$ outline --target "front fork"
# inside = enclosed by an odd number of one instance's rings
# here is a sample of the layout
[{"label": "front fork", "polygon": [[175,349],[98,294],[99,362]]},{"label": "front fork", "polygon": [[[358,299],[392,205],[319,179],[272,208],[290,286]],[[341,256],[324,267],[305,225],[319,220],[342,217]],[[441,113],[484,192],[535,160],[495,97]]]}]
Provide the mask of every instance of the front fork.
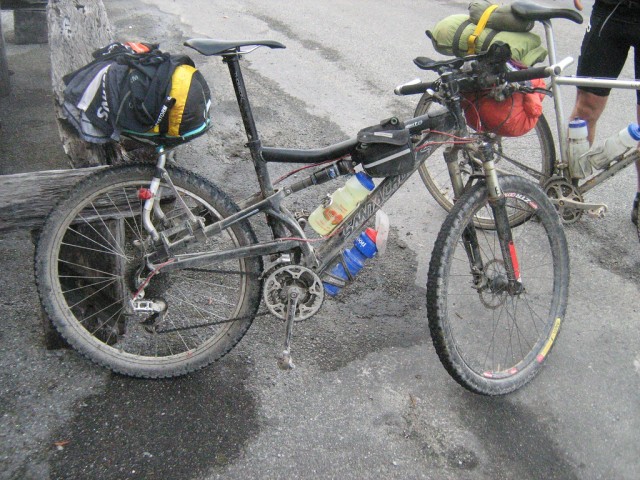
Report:
[{"label": "front fork", "polygon": [[[507,201],[500,185],[493,158],[494,154],[490,144],[484,142],[477,151],[479,159],[482,163],[489,202],[492,211],[508,282],[507,291],[511,296],[523,292],[519,265],[516,248],[513,239],[506,206]],[[475,284],[478,289],[485,288],[487,280],[478,241],[476,228],[471,221],[463,233],[463,243],[472,268]],[[462,195],[464,188],[459,171],[459,167],[456,162],[448,162],[453,187],[456,200]],[[470,150],[469,154],[473,156],[474,152]],[[455,171],[456,167],[458,169],[457,176]]]}]

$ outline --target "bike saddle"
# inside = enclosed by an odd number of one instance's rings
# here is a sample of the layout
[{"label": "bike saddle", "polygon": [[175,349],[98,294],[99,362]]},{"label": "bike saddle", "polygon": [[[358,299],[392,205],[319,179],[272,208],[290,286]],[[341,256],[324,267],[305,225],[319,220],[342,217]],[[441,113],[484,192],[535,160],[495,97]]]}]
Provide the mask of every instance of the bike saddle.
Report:
[{"label": "bike saddle", "polygon": [[249,53],[240,51],[240,47],[252,47],[256,48],[261,46],[265,46],[271,48],[286,48],[284,45],[276,41],[266,40],[258,40],[230,41],[202,38],[188,39],[184,45],[194,49],[200,53],[207,56],[216,55],[235,55],[239,53]]},{"label": "bike saddle", "polygon": [[555,18],[562,18],[567,19],[579,24],[582,24],[583,20],[582,15],[575,10],[558,8],[550,8],[527,1],[516,1],[511,4],[512,12],[525,20],[534,21],[540,21],[549,20]]}]

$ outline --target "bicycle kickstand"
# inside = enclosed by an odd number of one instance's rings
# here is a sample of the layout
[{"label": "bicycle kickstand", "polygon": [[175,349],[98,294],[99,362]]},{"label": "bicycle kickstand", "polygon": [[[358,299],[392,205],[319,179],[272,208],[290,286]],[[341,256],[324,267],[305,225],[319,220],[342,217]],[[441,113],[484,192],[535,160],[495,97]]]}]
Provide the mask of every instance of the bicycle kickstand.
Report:
[{"label": "bicycle kickstand", "polygon": [[278,367],[283,370],[289,370],[295,368],[292,360],[290,348],[294,321],[295,321],[295,314],[299,298],[302,293],[301,289],[295,286],[289,286],[287,293],[287,309],[285,318],[286,324],[285,328],[286,328],[284,348],[283,352],[278,358]]}]

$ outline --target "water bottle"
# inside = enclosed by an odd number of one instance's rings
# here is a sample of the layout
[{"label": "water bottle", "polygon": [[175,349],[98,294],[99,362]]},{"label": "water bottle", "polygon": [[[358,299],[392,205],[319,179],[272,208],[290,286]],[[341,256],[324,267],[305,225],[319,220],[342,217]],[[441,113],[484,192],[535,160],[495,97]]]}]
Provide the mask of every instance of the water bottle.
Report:
[{"label": "water bottle", "polygon": [[611,163],[614,159],[627,152],[630,148],[635,147],[640,140],[640,126],[636,123],[631,123],[629,126],[621,130],[621,131],[605,140],[604,143],[592,148],[586,155],[592,165],[596,169],[603,169]]},{"label": "water bottle", "polygon": [[363,172],[358,172],[347,181],[345,185],[336,191],[321,205],[316,208],[310,215],[308,221],[309,225],[319,234],[323,236],[327,235],[336,228],[350,212],[354,210],[362,200],[364,200],[374,188],[375,184],[370,176]]},{"label": "water bottle", "polygon": [[[343,251],[342,254],[344,265],[340,260],[330,271],[329,275],[346,282],[350,279],[349,273],[353,277],[362,269],[366,260],[374,257],[377,252],[376,242],[377,232],[373,228],[368,228],[358,236],[354,241],[354,247]],[[323,282],[325,291],[330,296],[334,296],[340,291],[341,287],[331,284],[327,282]],[[345,264],[348,270],[349,274],[345,269]]]},{"label": "water bottle", "polygon": [[577,118],[569,122],[568,137],[568,153],[569,167],[572,178],[579,179],[585,178],[592,174],[592,166],[589,160],[584,154],[588,152],[590,147],[588,140],[588,136],[587,121]]}]

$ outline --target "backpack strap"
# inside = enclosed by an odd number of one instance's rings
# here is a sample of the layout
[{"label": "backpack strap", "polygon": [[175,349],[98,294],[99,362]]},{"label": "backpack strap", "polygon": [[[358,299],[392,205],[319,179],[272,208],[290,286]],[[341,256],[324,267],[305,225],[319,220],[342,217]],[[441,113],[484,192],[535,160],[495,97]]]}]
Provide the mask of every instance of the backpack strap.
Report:
[{"label": "backpack strap", "polygon": [[[460,43],[459,43],[463,33],[467,26],[471,25],[472,23],[470,19],[467,19],[460,24],[455,33],[452,42],[452,53],[457,57],[461,57],[465,56],[465,52],[459,48]],[[428,32],[429,38],[433,39],[431,32]]]},{"label": "backpack strap", "polygon": [[469,37],[467,42],[468,46],[467,54],[471,55],[476,52],[476,43],[478,38],[487,25],[491,13],[497,9],[500,5],[494,4],[488,7],[482,14],[474,31]]},{"label": "backpack strap", "polygon": [[482,45],[481,51],[485,52],[486,51],[488,50],[490,46],[494,39],[500,32],[499,30],[491,30],[491,33],[488,34],[485,40]]}]

